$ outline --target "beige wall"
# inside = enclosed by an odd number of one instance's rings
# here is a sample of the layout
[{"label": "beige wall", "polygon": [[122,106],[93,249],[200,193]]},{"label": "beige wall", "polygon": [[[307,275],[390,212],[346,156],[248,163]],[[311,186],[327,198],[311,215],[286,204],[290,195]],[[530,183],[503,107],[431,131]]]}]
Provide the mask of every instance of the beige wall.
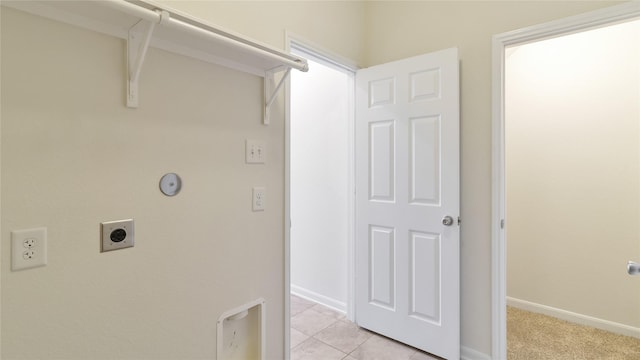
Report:
[{"label": "beige wall", "polygon": [[162,0],[158,2],[187,13],[248,37],[281,49],[285,49],[285,32],[289,32],[315,44],[324,49],[353,61],[360,65],[364,65],[365,47],[365,16],[366,2],[360,1],[186,1]]},{"label": "beige wall", "polygon": [[[215,357],[216,321],[223,312],[263,296],[267,305],[268,359],[283,357],[283,215],[284,131],[282,109],[275,109],[271,126],[262,126],[262,79],[153,49],[148,54],[140,82],[140,107],[135,110],[124,108],[124,41],[35,17],[7,9],[2,10],[2,327],[2,359],[202,359]],[[47,226],[49,264],[43,268],[14,272],[9,271],[10,230]],[[99,222],[134,217],[137,244],[131,249],[100,254]],[[267,166],[244,165],[244,139],[264,139],[268,148]],[[183,179],[182,193],[172,198],[161,195],[157,183],[165,172],[177,172]],[[266,212],[251,213],[251,187],[265,185],[270,200]]]},{"label": "beige wall", "polygon": [[640,258],[640,74],[640,20],[593,31],[526,45],[511,50],[506,62],[506,112],[507,240],[508,278],[507,295],[513,298],[572,312],[640,329],[640,289],[636,280],[625,272],[627,260]]},{"label": "beige wall", "polygon": [[[124,41],[2,8],[2,260],[2,358],[129,359],[198,359],[215,357],[216,321],[220,313],[262,296],[267,302],[267,359],[283,359],[284,294],[284,135],[282,99],[277,103],[270,127],[262,126],[262,79],[151,48],[141,75],[139,110],[124,108]],[[364,32],[362,3],[294,3],[254,4],[206,2],[173,2],[176,7],[283,49],[285,29],[352,59],[362,58],[361,41]],[[46,225],[49,236],[49,265],[43,268],[10,272],[10,230]],[[111,253],[99,253],[99,222],[129,217],[136,220],[136,247]],[[269,156],[265,167],[244,165],[244,141],[247,137],[266,141]],[[170,199],[161,195],[157,184],[162,174],[172,171],[181,174],[184,184],[181,194]],[[269,207],[265,213],[251,213],[251,186],[264,185],[268,190]]]},{"label": "beige wall", "polygon": [[491,353],[491,117],[491,39],[493,35],[576,14],[615,4],[611,2],[525,2],[444,1],[440,2],[373,2],[368,5],[368,23],[366,64],[376,64],[450,47],[458,47],[461,61],[461,210],[462,214],[461,257],[461,293],[462,345],[487,354]]},{"label": "beige wall", "polygon": [[[123,107],[123,41],[2,10],[2,351],[5,358],[35,357],[45,352],[67,358],[130,357],[177,358],[210,356],[215,346],[213,318],[241,301],[264,295],[269,305],[269,356],[281,359],[283,328],[283,260],[282,231],[284,134],[281,121],[274,120],[268,129],[259,125],[261,80],[152,49],[142,74],[141,109],[129,111]],[[365,66],[454,46],[460,47],[462,116],[462,345],[490,354],[490,133],[490,60],[491,35],[610,5],[602,2],[392,2],[169,2],[171,6],[283,49],[285,29]],[[49,226],[50,264],[46,268],[10,273],[7,251],[10,230],[40,225]],[[128,216],[136,217],[138,235],[136,248],[109,254],[98,254],[97,223]],[[266,138],[269,149],[269,165],[261,170],[242,165],[242,140],[249,136]],[[160,175],[173,170],[184,176],[184,192],[176,198],[163,198],[155,188]],[[270,211],[258,216],[248,211],[250,188],[257,180],[268,186]],[[246,260],[256,266],[232,267]],[[102,173],[101,163],[108,163],[112,170]],[[27,341],[36,341],[39,346],[23,347]],[[45,310],[36,306],[44,298]],[[114,346],[116,339],[130,338]],[[124,178],[119,173],[134,174]]]}]

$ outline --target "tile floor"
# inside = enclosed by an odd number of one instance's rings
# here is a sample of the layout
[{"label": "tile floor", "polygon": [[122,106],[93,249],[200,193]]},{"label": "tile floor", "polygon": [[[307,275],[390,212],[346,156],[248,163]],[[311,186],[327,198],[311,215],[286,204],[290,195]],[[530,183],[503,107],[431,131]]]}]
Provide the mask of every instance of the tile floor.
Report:
[{"label": "tile floor", "polygon": [[323,306],[296,296],[291,295],[291,360],[430,360],[439,358],[358,327],[353,323],[346,319],[344,315]]}]

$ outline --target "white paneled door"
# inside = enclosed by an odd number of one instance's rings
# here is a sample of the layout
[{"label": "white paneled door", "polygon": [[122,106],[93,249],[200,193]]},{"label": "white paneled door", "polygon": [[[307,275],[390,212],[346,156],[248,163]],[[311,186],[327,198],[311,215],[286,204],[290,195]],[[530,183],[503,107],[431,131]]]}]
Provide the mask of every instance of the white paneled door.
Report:
[{"label": "white paneled door", "polygon": [[457,49],[453,48],[360,70],[356,75],[356,251],[355,310],[356,321],[360,326],[447,359],[460,359],[459,240],[459,70]]}]

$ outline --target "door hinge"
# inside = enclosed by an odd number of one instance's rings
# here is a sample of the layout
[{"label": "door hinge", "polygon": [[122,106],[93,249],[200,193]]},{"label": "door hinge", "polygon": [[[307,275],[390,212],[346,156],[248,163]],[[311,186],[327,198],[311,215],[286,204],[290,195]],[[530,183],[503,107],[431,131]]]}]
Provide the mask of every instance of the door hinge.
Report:
[{"label": "door hinge", "polygon": [[500,221],[500,228],[503,229],[504,229],[505,221],[506,220],[502,219]]}]

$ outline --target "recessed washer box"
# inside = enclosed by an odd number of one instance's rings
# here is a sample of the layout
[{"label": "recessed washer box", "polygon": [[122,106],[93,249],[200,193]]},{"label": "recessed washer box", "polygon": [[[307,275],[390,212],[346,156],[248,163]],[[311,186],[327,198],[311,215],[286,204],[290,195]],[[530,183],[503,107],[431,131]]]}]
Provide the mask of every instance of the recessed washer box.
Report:
[{"label": "recessed washer box", "polygon": [[125,219],[127,220],[110,221],[101,223],[101,252],[105,252],[115,250],[126,248],[134,246],[134,219]]}]

